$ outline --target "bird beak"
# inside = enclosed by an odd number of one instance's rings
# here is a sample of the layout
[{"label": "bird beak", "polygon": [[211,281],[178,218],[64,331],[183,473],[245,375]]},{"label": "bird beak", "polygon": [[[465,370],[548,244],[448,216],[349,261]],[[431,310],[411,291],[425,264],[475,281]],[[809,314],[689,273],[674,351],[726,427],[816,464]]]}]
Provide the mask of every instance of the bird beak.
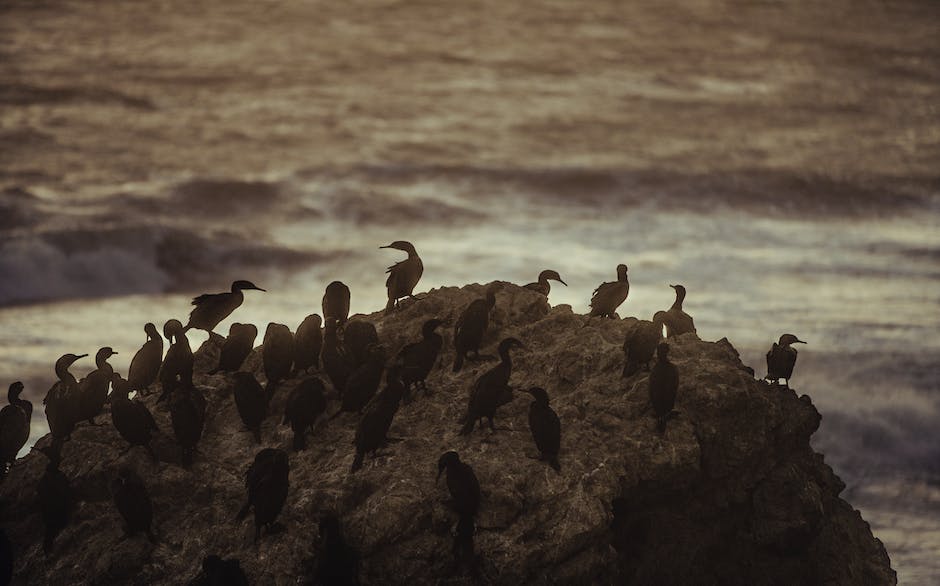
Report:
[{"label": "bird beak", "polygon": [[560,279],[557,281],[566,286],[568,286],[566,282],[564,280]]},{"label": "bird beak", "polygon": [[807,342],[797,339],[795,342],[798,343],[802,343],[807,344]]},{"label": "bird beak", "polygon": [[669,286],[674,289],[678,286],[670,284]]},{"label": "bird beak", "polygon": [[256,286],[252,288],[255,290],[260,290],[258,291],[266,292],[266,290],[262,288]]},{"label": "bird beak", "polygon": [[116,351],[113,351],[112,350],[111,355],[117,355],[120,354]]},{"label": "bird beak", "polygon": [[379,249],[387,249],[392,247],[390,245],[386,245],[384,246],[380,246]]},{"label": "bird beak", "polygon": [[84,354],[82,355],[77,355],[75,359],[76,360],[80,359],[81,358],[89,356],[87,355],[89,354]]}]

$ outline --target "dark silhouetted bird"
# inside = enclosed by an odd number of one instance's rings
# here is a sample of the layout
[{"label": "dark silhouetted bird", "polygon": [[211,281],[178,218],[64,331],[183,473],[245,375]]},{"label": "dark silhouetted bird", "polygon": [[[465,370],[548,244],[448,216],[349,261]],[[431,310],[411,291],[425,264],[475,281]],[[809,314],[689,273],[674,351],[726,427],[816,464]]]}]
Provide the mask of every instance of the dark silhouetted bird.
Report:
[{"label": "dark silhouetted bird", "polygon": [[686,296],[686,290],[684,286],[680,285],[669,285],[676,291],[676,298],[673,304],[667,312],[664,320],[667,338],[671,338],[679,335],[696,331],[692,317],[683,311],[683,302]]},{"label": "dark silhouetted bird", "polygon": [[315,584],[327,586],[359,586],[359,557],[358,552],[345,542],[339,520],[335,515],[328,514],[321,517],[319,524],[320,545],[317,557],[317,565],[315,573]]},{"label": "dark silhouetted bird", "polygon": [[102,410],[107,400],[113,374],[113,367],[106,361],[113,355],[118,354],[109,347],[102,347],[95,355],[96,369],[92,371],[83,379],[79,383],[79,405],[78,420],[87,420],[91,425],[95,423],[94,419]]},{"label": "dark silhouetted bird", "polygon": [[666,423],[675,414],[674,409],[679,381],[678,368],[668,360],[669,345],[663,342],[657,346],[657,360],[651,372],[649,379],[649,389],[650,399],[658,424],[657,428],[660,433],[664,433],[666,429]]},{"label": "dark silhouetted bird", "polygon": [[398,262],[387,269],[388,277],[386,283],[388,298],[386,309],[386,314],[398,306],[398,300],[405,297],[413,298],[413,290],[423,274],[423,264],[414,247],[409,241],[396,241],[388,245],[379,248],[386,248],[397,249],[405,252],[409,255],[405,260]]},{"label": "dark silhouetted bird", "polygon": [[129,368],[127,381],[131,391],[143,391],[156,381],[159,373],[163,357],[163,340],[153,323],[146,323],[145,328],[147,340],[134,356]]},{"label": "dark silhouetted bird", "polygon": [[43,551],[48,554],[51,550],[56,536],[68,525],[74,505],[74,499],[70,481],[59,469],[61,455],[55,445],[39,449],[49,460],[45,471],[39,482],[37,489],[42,519],[45,528],[44,532]]},{"label": "dark silhouetted bird", "polygon": [[266,330],[263,342],[262,355],[265,375],[267,380],[266,389],[269,394],[273,394],[277,384],[290,377],[293,364],[294,346],[294,340],[293,335],[285,324],[269,323]]},{"label": "dark silhouetted bird", "polygon": [[422,339],[417,342],[411,343],[403,347],[399,354],[399,358],[402,363],[402,380],[405,386],[404,403],[410,403],[410,392],[413,385],[416,393],[420,387],[427,391],[426,379],[438,358],[443,342],[443,337],[435,331],[442,324],[441,320],[435,319],[425,321],[422,327]]},{"label": "dark silhouetted bird", "polygon": [[346,358],[350,363],[353,369],[355,369],[363,365],[368,359],[368,350],[371,344],[379,344],[379,338],[375,327],[372,323],[362,320],[354,320],[347,322],[343,330],[343,347]]},{"label": "dark silhouetted bird", "polygon": [[204,294],[196,297],[191,301],[194,308],[190,314],[188,324],[184,327],[184,332],[192,328],[204,330],[212,334],[215,327],[241,305],[244,299],[243,290],[253,290],[266,291],[248,281],[239,280],[232,283],[231,291],[214,294]]},{"label": "dark silhouetted bird", "polygon": [[349,375],[342,397],[341,409],[336,413],[347,412],[360,412],[372,398],[378,390],[384,369],[385,352],[382,346],[377,344],[370,344],[368,351],[368,357],[364,363]]},{"label": "dark silhouetted bird", "polygon": [[622,373],[623,378],[630,377],[640,371],[641,367],[649,370],[649,364],[656,352],[658,345],[663,339],[663,325],[666,312],[660,311],[654,315],[653,321],[640,320],[634,328],[627,333],[623,345],[625,363]]},{"label": "dark silhouetted bird", "polygon": [[453,451],[448,451],[439,458],[437,480],[446,469],[447,477],[447,486],[452,499],[452,506],[460,517],[475,517],[479,509],[481,494],[479,482],[471,466],[461,461],[457,452]]},{"label": "dark silhouetted bird", "polygon": [[166,322],[163,329],[164,335],[171,344],[168,349],[159,373],[159,378],[161,385],[161,395],[156,402],[160,402],[168,398],[177,386],[192,386],[194,357],[183,327],[179,320],[171,319]]},{"label": "dark silhouetted bird", "polygon": [[310,368],[319,369],[320,354],[323,342],[321,327],[322,321],[319,315],[311,314],[304,319],[297,329],[294,339],[294,370],[306,373]]},{"label": "dark silhouetted bird", "polygon": [[288,455],[284,450],[273,448],[265,448],[260,451],[247,471],[245,484],[248,491],[248,500],[238,514],[237,520],[245,519],[250,509],[254,508],[254,521],[255,527],[254,542],[259,539],[263,527],[267,527],[270,531],[286,500],[289,484],[289,464]]},{"label": "dark silhouetted bird", "polygon": [[201,438],[205,424],[206,400],[202,393],[191,384],[182,384],[173,391],[170,400],[170,408],[171,422],[176,440],[181,449],[181,464],[187,468],[191,465],[196,446]]},{"label": "dark silhouetted bird", "polygon": [[333,318],[328,318],[325,323],[323,345],[321,353],[324,370],[331,382],[338,397],[341,397],[346,385],[347,380],[352,371],[352,365],[341,344],[338,337],[338,322]]},{"label": "dark silhouetted bird", "polygon": [[556,271],[552,270],[544,270],[539,274],[537,282],[525,284],[524,288],[537,292],[547,297],[549,295],[551,287],[550,286],[549,280],[554,280],[566,286],[567,285]]},{"label": "dark silhouetted bird", "polygon": [[308,429],[312,427],[317,418],[325,412],[327,405],[323,382],[316,376],[305,379],[292,389],[285,404],[284,416],[282,424],[289,424],[293,432],[293,439],[292,446],[294,451],[299,451],[305,449],[306,445],[305,435]]},{"label": "dark silhouetted bird", "polygon": [[495,412],[499,407],[512,401],[513,397],[512,389],[508,385],[512,370],[512,363],[509,351],[514,348],[526,348],[521,342],[514,338],[506,338],[499,343],[498,351],[501,361],[495,366],[477,379],[471,391],[467,412],[462,422],[461,435],[466,435],[471,433],[478,419],[482,428],[482,419],[487,418],[492,431],[496,431],[494,423]]},{"label": "dark silhouetted bird", "polygon": [[489,314],[496,303],[496,291],[498,287],[495,283],[487,286],[485,298],[476,299],[465,308],[455,325],[454,341],[455,349],[455,359],[452,372],[459,372],[469,352],[473,352],[475,358],[479,358],[479,350],[489,325]]},{"label": "dark silhouetted bird", "polygon": [[53,442],[59,446],[69,438],[78,420],[79,414],[79,398],[80,392],[78,383],[75,378],[68,370],[75,361],[88,355],[65,354],[58,359],[55,365],[55,370],[58,380],[50,389],[44,399],[46,419],[53,437]]},{"label": "dark silhouetted bird", "polygon": [[14,562],[14,554],[12,545],[5,531],[0,528],[0,586],[8,586],[12,581]]},{"label": "dark silhouetted bird", "polygon": [[543,388],[533,387],[526,392],[532,395],[534,399],[530,405],[529,414],[529,426],[537,448],[540,454],[540,459],[548,463],[551,467],[560,472],[560,465],[558,461],[558,455],[560,450],[561,430],[560,421],[556,413],[550,406],[548,394]]},{"label": "dark silhouetted bird", "polygon": [[261,444],[261,425],[267,415],[268,404],[270,396],[257,381],[253,373],[249,372],[236,372],[234,384],[234,398],[239,415],[245,425],[253,434],[256,443]]},{"label": "dark silhouetted bird", "polygon": [[331,318],[335,319],[338,325],[342,326],[348,318],[350,309],[350,290],[345,284],[339,281],[332,281],[326,288],[322,301],[322,310],[324,323]]},{"label": "dark silhouetted bird", "polygon": [[0,478],[12,467],[18,453],[26,443],[29,437],[32,411],[32,402],[19,398],[24,388],[23,382],[16,381],[10,385],[8,391],[8,404],[0,410],[0,467]]},{"label": "dark silhouetted bird", "polygon": [[795,343],[806,343],[792,334],[784,334],[779,338],[779,342],[774,344],[771,349],[766,355],[767,367],[767,374],[765,379],[776,385],[779,384],[779,380],[783,379],[786,381],[784,385],[789,390],[789,381],[794,368],[798,353],[796,349],[791,346]]},{"label": "dark silhouetted bird", "polygon": [[112,423],[122,437],[132,446],[144,446],[154,462],[159,461],[150,444],[154,432],[158,431],[157,425],[151,413],[143,403],[129,399],[130,385],[118,373],[114,373],[112,377],[111,412]]},{"label": "dark silhouetted bird", "polygon": [[454,566],[454,573],[460,573],[463,568],[475,583],[480,576],[480,564],[479,557],[476,553],[474,546],[475,522],[472,516],[462,515],[459,519],[453,535],[452,551]]},{"label": "dark silhouetted bird", "polygon": [[365,454],[370,453],[375,456],[376,451],[387,443],[387,434],[405,392],[405,388],[400,377],[400,368],[397,364],[388,369],[386,376],[386,386],[368,405],[358,425],[354,441],[356,448],[356,455],[350,472],[355,472],[361,468]]},{"label": "dark silhouetted bird", "polygon": [[240,565],[240,560],[233,558],[224,560],[217,555],[211,554],[203,558],[200,573],[188,583],[188,586],[249,586],[249,582]]},{"label": "dark silhouetted bird", "polygon": [[611,282],[603,282],[594,292],[590,304],[590,311],[589,316],[596,317],[608,317],[613,319],[617,308],[627,299],[629,292],[629,283],[627,273],[628,269],[626,265],[622,264],[617,266],[617,281]]},{"label": "dark silhouetted bird", "polygon": [[116,508],[124,520],[125,524],[124,533],[129,538],[139,532],[144,533],[153,544],[156,540],[152,530],[153,505],[150,495],[142,479],[129,466],[122,466],[119,470],[117,475],[111,482],[111,492]]},{"label": "dark silhouetted bird", "polygon": [[218,366],[208,374],[215,374],[219,372],[234,372],[240,369],[244,361],[250,354],[254,346],[258,331],[256,326],[252,324],[233,323],[230,327],[228,336],[221,347]]}]

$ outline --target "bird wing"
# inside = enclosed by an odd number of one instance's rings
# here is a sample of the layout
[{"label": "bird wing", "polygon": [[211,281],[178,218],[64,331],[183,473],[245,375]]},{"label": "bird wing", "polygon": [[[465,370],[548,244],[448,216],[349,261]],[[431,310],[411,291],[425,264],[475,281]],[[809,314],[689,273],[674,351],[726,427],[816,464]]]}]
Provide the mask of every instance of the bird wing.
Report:
[{"label": "bird wing", "polygon": [[598,302],[599,302],[614,283],[609,282],[605,282],[600,285],[594,290],[590,304],[592,308],[596,306]]},{"label": "bird wing", "polygon": [[213,299],[225,294],[226,293],[219,293],[215,294],[203,294],[193,298],[191,304],[194,306],[198,306],[207,302]]}]

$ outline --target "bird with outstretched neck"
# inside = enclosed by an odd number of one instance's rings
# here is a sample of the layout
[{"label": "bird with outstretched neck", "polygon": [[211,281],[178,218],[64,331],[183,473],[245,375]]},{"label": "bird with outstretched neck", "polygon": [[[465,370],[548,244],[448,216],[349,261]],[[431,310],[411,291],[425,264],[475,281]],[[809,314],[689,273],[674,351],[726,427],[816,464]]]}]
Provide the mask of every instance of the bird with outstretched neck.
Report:
[{"label": "bird with outstretched neck", "polygon": [[251,290],[266,291],[250,282],[245,280],[239,280],[232,283],[231,291],[213,294],[203,294],[193,298],[192,303],[194,307],[190,314],[188,322],[184,328],[184,332],[194,328],[203,330],[212,335],[215,327],[241,305],[244,299],[243,290]]},{"label": "bird with outstretched neck", "polygon": [[692,317],[683,311],[683,303],[686,296],[686,288],[682,285],[669,285],[676,291],[676,297],[674,303],[666,313],[664,321],[666,329],[667,338],[670,338],[687,333],[695,333],[696,331]]},{"label": "bird with outstretched neck", "polygon": [[553,270],[543,270],[540,273],[536,282],[525,284],[524,288],[534,291],[547,297],[549,295],[551,288],[549,280],[554,280],[566,286],[568,284],[560,277],[559,273]]},{"label": "bird with outstretched neck", "polygon": [[[455,360],[453,366],[453,372],[459,372],[466,358],[480,359],[479,350],[489,326],[489,315],[496,303],[496,292],[498,288],[498,284],[492,283],[486,289],[485,297],[474,300],[466,307],[459,317],[454,327]],[[473,351],[472,357],[467,355]]]},{"label": "bird with outstretched neck", "polygon": [[96,368],[78,383],[80,392],[78,404],[79,408],[78,421],[86,420],[91,424],[95,424],[94,418],[101,412],[108,399],[109,390],[113,373],[113,367],[106,361],[113,355],[119,354],[110,347],[102,347],[95,356]]},{"label": "bird with outstretched neck", "polygon": [[64,441],[69,439],[74,428],[79,419],[79,397],[80,389],[77,381],[68,369],[77,360],[88,355],[65,354],[58,359],[55,365],[55,370],[58,380],[49,390],[44,400],[46,420],[53,438],[53,444],[59,449]]},{"label": "bird with outstretched neck", "polygon": [[399,306],[399,299],[407,297],[414,298],[413,291],[423,273],[423,264],[414,247],[409,241],[395,241],[388,245],[379,247],[382,249],[396,249],[406,252],[408,256],[405,260],[399,262],[387,268],[388,277],[386,281],[388,300],[386,308],[386,315]]}]

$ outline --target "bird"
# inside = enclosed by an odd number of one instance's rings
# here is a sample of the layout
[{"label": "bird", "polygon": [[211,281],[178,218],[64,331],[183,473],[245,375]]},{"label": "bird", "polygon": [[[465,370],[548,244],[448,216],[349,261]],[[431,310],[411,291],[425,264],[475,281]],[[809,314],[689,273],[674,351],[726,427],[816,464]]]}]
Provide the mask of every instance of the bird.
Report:
[{"label": "bird", "polygon": [[438,358],[443,342],[443,337],[435,331],[442,324],[441,320],[435,318],[425,321],[422,327],[422,340],[405,345],[399,353],[398,358],[402,364],[402,379],[405,386],[405,395],[403,399],[405,403],[410,403],[410,392],[413,385],[416,390],[421,387],[427,392],[426,379]]},{"label": "bird", "polygon": [[409,241],[395,241],[388,245],[379,247],[382,249],[395,249],[403,251],[408,254],[406,259],[387,268],[388,277],[386,283],[388,300],[385,312],[387,314],[400,305],[398,299],[406,297],[413,298],[413,290],[423,274],[423,264],[414,247]]},{"label": "bird", "polygon": [[158,403],[168,398],[178,385],[192,385],[194,357],[184,328],[179,320],[171,319],[164,324],[163,334],[171,344],[168,349],[158,376],[161,384],[161,394],[158,399]]},{"label": "bird", "polygon": [[110,347],[103,347],[97,352],[95,357],[96,369],[91,372],[79,382],[79,398],[78,402],[79,410],[77,420],[87,420],[90,424],[95,424],[94,418],[100,413],[108,399],[109,390],[113,373],[113,367],[106,361],[113,355],[119,354]]},{"label": "bird", "polygon": [[43,552],[47,554],[51,552],[56,536],[68,525],[74,505],[74,497],[70,481],[59,468],[61,457],[61,452],[54,442],[53,444],[39,449],[48,459],[47,467],[37,486],[37,491],[44,528]]},{"label": "bird", "polygon": [[19,398],[24,389],[23,382],[17,381],[10,385],[8,391],[8,404],[0,410],[0,467],[0,477],[6,474],[13,465],[17,455],[28,440],[29,436],[32,412],[33,407],[31,401]]},{"label": "bird", "polygon": [[319,527],[320,545],[317,557],[317,564],[315,572],[315,583],[332,586],[359,586],[359,556],[357,551],[346,542],[343,536],[339,520],[334,514],[326,514],[319,519]]},{"label": "bird", "polygon": [[201,438],[205,424],[206,400],[203,394],[190,383],[182,384],[174,390],[170,398],[170,408],[171,422],[175,438],[181,449],[181,463],[184,468],[188,468],[192,463],[192,459],[196,446]]},{"label": "bird", "polygon": [[113,500],[117,509],[125,523],[124,533],[125,537],[131,537],[139,532],[143,532],[151,543],[155,543],[156,539],[152,531],[153,511],[153,504],[148,491],[143,481],[130,467],[125,465],[120,468],[117,475],[111,482],[110,486]]},{"label": "bird", "polygon": [[254,542],[259,540],[262,528],[268,528],[269,533],[286,500],[289,484],[289,474],[290,468],[287,452],[277,448],[265,448],[258,452],[247,472],[245,483],[248,493],[247,502],[239,512],[235,520],[243,520],[252,508],[254,509],[254,521],[255,527]]},{"label": "bird", "polygon": [[441,474],[446,471],[446,479],[447,487],[452,499],[451,505],[460,517],[475,517],[479,509],[481,497],[480,485],[476,475],[470,465],[461,461],[457,452],[453,451],[448,451],[439,458],[437,480],[439,481]]},{"label": "bird", "polygon": [[692,317],[683,311],[683,302],[686,296],[686,290],[684,286],[680,285],[669,285],[676,291],[676,298],[673,304],[666,313],[665,323],[667,339],[686,333],[695,333],[696,331]]},{"label": "bird", "polygon": [[332,281],[326,288],[322,301],[322,311],[324,322],[331,318],[335,319],[338,325],[342,326],[348,318],[350,309],[350,299],[351,295],[348,286],[339,281]]},{"label": "bird", "polygon": [[553,270],[542,270],[539,275],[537,282],[529,283],[523,286],[525,288],[537,292],[547,297],[549,294],[551,289],[549,280],[554,280],[566,286],[567,286],[567,283],[561,279],[559,273]]},{"label": "bird", "polygon": [[310,368],[319,369],[320,354],[323,342],[321,329],[322,319],[318,314],[311,314],[304,319],[297,329],[294,338],[294,372],[302,371],[307,372]]},{"label": "bird", "polygon": [[341,397],[346,385],[347,380],[352,371],[352,366],[338,338],[338,322],[334,317],[326,318],[323,343],[321,353],[323,368],[332,384],[337,396]]},{"label": "bird", "polygon": [[270,396],[257,381],[253,373],[249,372],[236,372],[234,376],[234,397],[238,413],[246,427],[252,432],[256,443],[261,445],[261,425],[266,416]]},{"label": "bird", "polygon": [[789,381],[794,368],[798,353],[796,349],[791,346],[795,343],[806,343],[793,334],[783,334],[766,355],[767,367],[767,375],[764,379],[778,386],[780,378],[785,380],[785,388],[789,389]]},{"label": "bird", "polygon": [[236,323],[230,325],[229,334],[222,345],[220,352],[218,366],[208,373],[213,374],[220,372],[234,372],[240,369],[244,361],[251,354],[258,332],[257,327],[252,324]]},{"label": "bird", "polygon": [[289,393],[285,406],[282,424],[291,426],[293,433],[292,450],[297,451],[304,450],[306,446],[305,436],[307,429],[311,427],[319,416],[325,412],[327,405],[324,386],[320,378],[313,376],[303,380]]},{"label": "bird", "polygon": [[453,572],[457,573],[464,567],[474,583],[478,581],[480,573],[479,557],[476,553],[474,546],[475,525],[474,516],[463,515],[459,517],[453,536],[452,551],[454,567]]},{"label": "bird", "polygon": [[368,357],[365,363],[352,372],[348,378],[342,396],[341,408],[333,417],[343,412],[361,412],[375,394],[379,387],[384,369],[385,353],[384,348],[377,344],[370,344],[368,351]]},{"label": "bird", "polygon": [[374,458],[377,450],[387,443],[387,434],[405,392],[405,387],[401,380],[401,369],[399,365],[394,365],[387,370],[386,377],[386,386],[367,406],[363,415],[358,424],[354,440],[356,448],[356,454],[352,465],[351,472],[355,472],[361,468],[365,454],[371,452]]},{"label": "bird", "polygon": [[453,372],[459,372],[469,352],[473,352],[475,358],[479,358],[479,350],[489,325],[489,314],[495,305],[497,285],[493,283],[487,287],[485,297],[474,300],[464,309],[455,325],[454,332],[455,360],[453,366]]},{"label": "bird", "polygon": [[379,343],[378,335],[375,327],[372,323],[362,320],[353,320],[346,323],[343,330],[343,346],[344,352],[353,369],[357,368],[366,362],[368,355],[368,349],[370,345]]},{"label": "bird", "polygon": [[130,391],[143,391],[156,381],[161,365],[163,357],[163,340],[153,323],[147,323],[144,328],[147,335],[147,340],[134,356],[129,367],[127,381],[130,386]]},{"label": "bird", "polygon": [[617,266],[617,280],[613,282],[604,282],[594,290],[590,305],[589,317],[607,317],[614,319],[616,310],[626,299],[629,293],[629,283],[627,274],[628,268],[624,263]]},{"label": "bird", "polygon": [[512,401],[513,397],[512,390],[508,384],[512,370],[512,364],[510,350],[514,348],[525,349],[524,345],[517,338],[505,338],[499,343],[498,352],[501,360],[498,364],[478,378],[472,388],[466,414],[462,421],[463,425],[460,435],[470,435],[478,419],[481,423],[484,417],[488,419],[491,430],[495,432],[494,418],[496,410],[501,406]]},{"label": "bird", "polygon": [[12,583],[13,570],[15,565],[13,547],[5,531],[0,528],[0,586],[7,586]]},{"label": "bird", "polygon": [[657,421],[657,428],[661,435],[665,433],[667,421],[675,414],[674,409],[679,381],[679,375],[676,366],[669,361],[668,356],[670,347],[667,343],[663,342],[657,346],[657,360],[649,377],[649,391],[650,399]]},{"label": "bird", "polygon": [[213,294],[203,294],[193,298],[192,303],[194,307],[190,314],[188,322],[184,328],[184,332],[194,328],[204,330],[211,335],[216,326],[241,305],[244,299],[243,290],[251,290],[266,291],[247,280],[237,280],[232,283],[231,291]]},{"label": "bird", "polygon": [[639,372],[641,368],[650,369],[649,364],[656,352],[656,348],[663,338],[663,328],[666,312],[658,311],[653,317],[653,321],[640,320],[633,329],[627,333],[622,347],[625,359],[625,363],[622,373],[622,378],[627,378]]},{"label": "bird", "polygon": [[240,565],[240,561],[234,558],[224,559],[214,554],[203,557],[200,573],[189,582],[188,586],[249,586],[249,582]]},{"label": "bird", "polygon": [[560,472],[560,466],[558,456],[560,450],[561,428],[559,417],[549,404],[549,398],[547,392],[539,387],[533,387],[526,391],[535,399],[530,405],[528,420],[531,432],[537,448],[540,454],[540,459],[547,462],[555,471]]},{"label": "bird", "polygon": [[267,380],[265,389],[272,395],[277,385],[290,376],[293,364],[294,344],[294,337],[286,325],[274,323],[268,323],[264,337],[262,353],[264,371]]},{"label": "bird", "polygon": [[128,381],[124,380],[119,373],[114,373],[112,377],[111,412],[112,423],[119,433],[131,446],[144,446],[153,461],[157,463],[158,459],[150,444],[154,432],[160,431],[152,415],[146,405],[140,402],[129,399],[130,386]]},{"label": "bird", "polygon": [[62,442],[69,438],[78,420],[79,385],[75,378],[68,370],[75,361],[88,355],[65,354],[58,359],[55,365],[55,370],[58,380],[50,389],[44,399],[46,419],[55,444],[60,447]]}]

